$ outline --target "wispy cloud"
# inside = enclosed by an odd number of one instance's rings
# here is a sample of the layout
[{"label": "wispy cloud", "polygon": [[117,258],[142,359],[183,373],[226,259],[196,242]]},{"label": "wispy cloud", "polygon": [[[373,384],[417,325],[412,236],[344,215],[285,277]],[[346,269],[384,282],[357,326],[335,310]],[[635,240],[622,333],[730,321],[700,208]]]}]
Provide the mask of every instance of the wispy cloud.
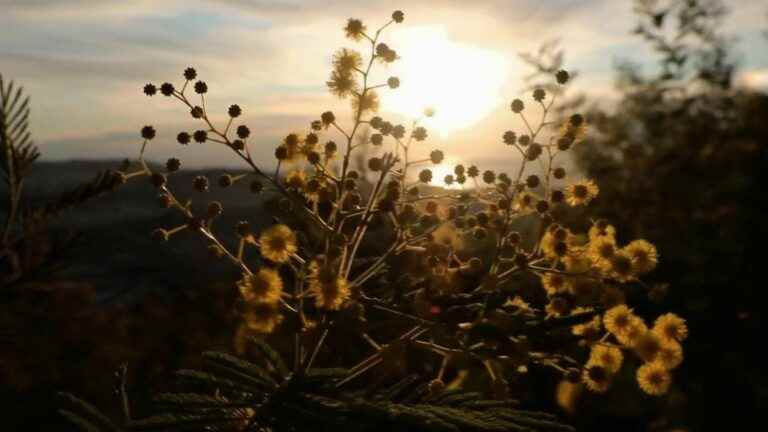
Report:
[{"label": "wispy cloud", "polygon": [[[344,112],[344,105],[326,93],[324,83],[328,73],[331,53],[337,46],[348,46],[341,29],[347,16],[357,16],[377,24],[388,18],[394,2],[365,2],[357,0],[122,0],[114,3],[85,0],[5,0],[0,18],[0,71],[24,84],[33,98],[33,130],[46,158],[123,157],[132,155],[135,133],[144,124],[153,123],[167,140],[155,146],[153,156],[160,158],[179,150],[172,138],[178,130],[195,127],[182,107],[158,95],[150,99],[140,93],[145,82],[181,81],[180,72],[193,64],[211,87],[210,110],[223,113],[231,102],[245,107],[244,118],[260,136],[257,151],[270,161],[272,145],[288,131],[305,129],[307,122],[328,108]],[[593,92],[609,93],[614,58],[642,52],[642,46],[628,34],[632,26],[631,3],[611,0],[520,0],[416,0],[401,4],[407,14],[405,26],[441,25],[453,41],[492,50],[516,63],[517,54],[534,49],[543,41],[559,37],[567,54],[567,66],[584,72],[577,85]],[[741,36],[746,70],[768,67],[768,58],[754,49],[761,40],[757,6],[745,6],[734,13],[732,31]],[[479,148],[466,141],[498,142],[498,132],[510,126],[504,112],[492,113],[471,131],[460,131],[443,143],[471,158],[484,159],[490,154],[471,154]],[[209,148],[182,151],[190,164],[229,163],[222,153]],[[505,99],[516,97],[520,76],[513,75],[504,87]]]}]

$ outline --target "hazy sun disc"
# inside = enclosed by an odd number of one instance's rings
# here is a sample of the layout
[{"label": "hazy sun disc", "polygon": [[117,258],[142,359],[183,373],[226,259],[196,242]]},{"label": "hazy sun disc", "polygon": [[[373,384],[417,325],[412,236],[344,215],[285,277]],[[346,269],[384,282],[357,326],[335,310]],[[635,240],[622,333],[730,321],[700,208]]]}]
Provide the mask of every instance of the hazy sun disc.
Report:
[{"label": "hazy sun disc", "polygon": [[490,113],[500,101],[500,92],[508,72],[508,64],[502,56],[495,52],[451,41],[447,37],[445,29],[441,27],[422,27],[410,29],[396,35],[392,44],[398,51],[401,58],[392,68],[390,72],[401,79],[401,88],[386,92],[383,101],[384,108],[411,118],[420,117],[426,107],[436,109],[435,117],[424,120],[427,127],[442,135],[473,125]]}]

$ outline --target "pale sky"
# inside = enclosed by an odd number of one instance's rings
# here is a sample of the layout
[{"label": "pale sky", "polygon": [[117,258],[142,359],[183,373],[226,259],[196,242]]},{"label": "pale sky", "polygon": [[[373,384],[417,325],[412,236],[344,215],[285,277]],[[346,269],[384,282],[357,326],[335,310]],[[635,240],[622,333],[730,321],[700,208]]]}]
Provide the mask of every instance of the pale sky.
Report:
[{"label": "pale sky", "polygon": [[[383,38],[412,66],[382,72],[383,77],[400,74],[404,90],[433,76],[440,83],[423,98],[449,104],[456,97],[476,106],[470,116],[444,109],[454,130],[446,132],[432,130],[422,152],[441,147],[454,160],[498,167],[516,158],[499,140],[503,130],[521,127],[506,107],[511,99],[521,96],[522,76],[529,72],[517,56],[552,38],[560,38],[566,53],[566,67],[581,72],[573,90],[610,98],[614,64],[620,59],[648,62],[648,48],[629,33],[635,23],[630,0],[418,0],[414,1],[312,0],[116,0],[0,0],[0,73],[21,83],[32,97],[32,133],[46,160],[123,158],[135,156],[141,126],[151,123],[159,131],[149,156],[156,160],[178,156],[186,166],[234,165],[234,156],[213,145],[179,146],[174,139],[179,131],[200,128],[182,105],[160,95],[150,98],[141,94],[144,83],[170,81],[180,86],[183,68],[193,65],[209,86],[208,109],[224,121],[227,107],[235,102],[245,110],[240,120],[253,130],[252,148],[270,166],[274,147],[289,131],[306,131],[309,121],[331,108],[344,125],[350,118],[350,109],[328,93],[325,85],[333,52],[338,47],[366,48],[344,38],[342,28],[349,17],[361,18],[371,29],[387,21],[393,9],[403,9],[406,22],[390,28]],[[725,0],[731,11],[725,31],[737,38],[735,45],[740,67],[738,82],[768,89],[768,41],[762,34],[768,26],[768,3],[751,0]],[[406,101],[384,95],[383,117],[399,120],[405,105],[411,108],[421,102],[406,90]],[[431,39],[448,48],[443,58],[428,58]]]}]

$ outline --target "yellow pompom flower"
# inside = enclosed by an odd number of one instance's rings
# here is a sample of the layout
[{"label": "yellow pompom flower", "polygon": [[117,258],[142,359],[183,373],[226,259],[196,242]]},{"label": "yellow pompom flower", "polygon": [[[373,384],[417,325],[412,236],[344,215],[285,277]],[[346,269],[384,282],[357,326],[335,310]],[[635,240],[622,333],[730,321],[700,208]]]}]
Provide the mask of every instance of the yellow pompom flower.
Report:
[{"label": "yellow pompom flower", "polygon": [[323,264],[315,261],[310,265],[309,286],[309,291],[315,299],[317,307],[328,310],[338,310],[341,306],[350,296],[350,290],[347,282],[344,278],[340,277],[334,267],[328,264]]},{"label": "yellow pompom flower", "polygon": [[243,316],[245,324],[249,330],[260,333],[271,333],[275,328],[282,321],[282,317],[279,311],[279,304],[263,303],[256,303],[248,306]]},{"label": "yellow pompom flower", "polygon": [[610,276],[620,282],[625,283],[631,280],[635,279],[634,269],[632,260],[629,254],[624,250],[619,250],[609,259]]},{"label": "yellow pompom flower", "polygon": [[642,274],[652,271],[656,266],[658,262],[658,254],[655,246],[646,240],[639,239],[633,241],[627,245],[624,249],[632,259],[632,264],[635,272]]},{"label": "yellow pompom flower", "polygon": [[287,262],[292,254],[296,253],[297,249],[296,237],[292,230],[287,226],[282,224],[277,224],[262,232],[259,238],[259,242],[262,256],[271,261],[278,263],[283,263]]},{"label": "yellow pompom flower", "polygon": [[615,240],[616,231],[614,226],[600,221],[599,221],[591,226],[588,232],[589,241],[593,241],[598,238],[603,237],[609,237]]},{"label": "yellow pompom flower", "polygon": [[277,271],[269,268],[262,268],[250,275],[244,275],[237,284],[240,292],[246,302],[251,303],[268,303],[273,304],[279,301],[283,288],[283,282]]},{"label": "yellow pompom flower", "polygon": [[653,331],[647,331],[636,339],[633,345],[633,347],[637,355],[645,362],[652,362],[656,359],[662,348],[662,340]]},{"label": "yellow pompom flower", "polygon": [[550,272],[546,272],[541,278],[542,286],[549,296],[564,292],[569,290],[570,283],[566,276],[562,274],[558,273]]},{"label": "yellow pompom flower", "polygon": [[631,309],[629,309],[626,305],[622,304],[611,308],[604,313],[603,323],[607,331],[615,335],[625,333],[631,326],[636,318]]},{"label": "yellow pompom flower", "polygon": [[615,240],[613,237],[603,236],[590,241],[587,251],[590,259],[599,267],[604,270],[610,270],[610,261],[617,252],[617,248]]},{"label": "yellow pompom flower", "polygon": [[648,328],[641,318],[635,316],[630,321],[630,323],[626,329],[622,332],[615,334],[618,341],[623,345],[627,347],[634,347],[639,339],[648,332]]},{"label": "yellow pompom flower", "polygon": [[589,363],[586,364],[582,374],[582,380],[589,390],[596,393],[603,393],[607,391],[610,385],[612,376],[606,368],[600,365]]},{"label": "yellow pompom flower", "polygon": [[603,367],[610,373],[615,373],[620,369],[623,362],[623,353],[619,347],[600,344],[596,344],[592,346],[588,363],[598,365]]},{"label": "yellow pompom flower", "polygon": [[668,370],[664,368],[661,364],[653,362],[655,363],[647,363],[637,369],[637,378],[640,388],[645,392],[651,395],[657,396],[665,394],[668,390],[671,383],[671,376]]},{"label": "yellow pompom flower", "polygon": [[684,319],[673,313],[668,313],[658,317],[654,323],[653,332],[663,339],[670,341],[682,341],[688,336],[688,329]]},{"label": "yellow pompom flower", "polygon": [[684,357],[681,345],[675,341],[662,341],[661,347],[655,361],[659,363],[668,370],[671,370],[679,366],[682,362]]},{"label": "yellow pompom flower", "polygon": [[595,340],[600,337],[601,321],[599,316],[595,316],[591,321],[581,324],[577,324],[571,327],[572,333],[577,336],[581,336],[588,340]]},{"label": "yellow pompom flower", "polygon": [[599,194],[599,187],[591,180],[583,180],[581,181],[575,182],[569,185],[565,189],[566,197],[566,201],[572,206],[587,205]]}]

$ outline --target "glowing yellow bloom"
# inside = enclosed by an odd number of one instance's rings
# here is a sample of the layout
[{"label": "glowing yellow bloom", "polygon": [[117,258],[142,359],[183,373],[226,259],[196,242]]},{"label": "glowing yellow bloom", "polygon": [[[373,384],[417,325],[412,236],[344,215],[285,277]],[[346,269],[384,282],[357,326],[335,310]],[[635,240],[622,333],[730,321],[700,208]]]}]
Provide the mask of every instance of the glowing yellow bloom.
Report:
[{"label": "glowing yellow bloom", "polygon": [[613,237],[603,236],[597,238],[590,242],[587,250],[590,258],[597,266],[604,270],[610,270],[610,259],[616,254],[617,250],[615,239]]},{"label": "glowing yellow bloom", "polygon": [[659,352],[655,361],[661,364],[665,369],[671,370],[679,366],[682,362],[684,357],[683,354],[683,350],[680,344],[675,341],[663,341]]},{"label": "glowing yellow bloom", "polygon": [[534,211],[536,204],[539,200],[535,194],[525,191],[524,192],[518,193],[515,198],[515,208],[518,212],[523,213],[528,213]]},{"label": "glowing yellow bloom", "polygon": [[615,373],[620,369],[623,362],[623,353],[619,347],[599,344],[594,344],[591,349],[590,358],[588,363],[598,365],[603,367],[610,373]]},{"label": "glowing yellow bloom", "polygon": [[582,380],[589,390],[598,393],[603,393],[607,391],[610,385],[612,376],[606,368],[602,366],[588,362],[582,374]]},{"label": "glowing yellow bloom", "polygon": [[639,339],[648,332],[648,328],[641,318],[634,316],[630,321],[630,323],[626,329],[622,332],[614,334],[618,341],[623,345],[629,347],[634,347]]},{"label": "glowing yellow bloom", "polygon": [[633,320],[636,318],[631,309],[629,309],[626,305],[622,304],[614,307],[605,312],[603,320],[606,330],[615,335],[626,332],[632,324]]},{"label": "glowing yellow bloom", "polygon": [[298,190],[303,190],[305,187],[307,182],[306,175],[303,170],[294,170],[287,175],[285,181],[286,185],[290,187],[294,188]]},{"label": "glowing yellow bloom", "polygon": [[675,314],[671,313],[667,313],[658,317],[654,323],[653,332],[663,339],[671,341],[682,341],[688,336],[688,329],[684,319],[681,318]]},{"label": "glowing yellow bloom", "polygon": [[548,272],[541,276],[541,282],[543,287],[548,295],[552,295],[563,292],[568,291],[570,287],[570,283],[568,279],[563,274],[551,272]]},{"label": "glowing yellow bloom", "polygon": [[380,104],[379,96],[375,91],[369,90],[363,95],[359,95],[353,98],[352,99],[352,107],[354,111],[359,111],[363,113],[370,111],[374,112],[378,111]]},{"label": "glowing yellow bloom", "polygon": [[333,58],[333,67],[342,74],[351,74],[355,69],[359,69],[362,65],[362,59],[359,53],[353,50],[345,48],[341,48],[334,53]]},{"label": "glowing yellow bloom", "polygon": [[640,273],[646,273],[652,271],[656,266],[658,262],[658,254],[654,245],[644,240],[640,239],[631,242],[623,249],[628,253],[632,260],[632,264],[635,272]]},{"label": "glowing yellow bloom", "polygon": [[269,268],[262,268],[250,275],[244,275],[237,285],[245,301],[249,303],[275,303],[279,301],[283,288],[283,282],[278,272]]},{"label": "glowing yellow bloom", "polygon": [[556,400],[558,404],[562,409],[571,414],[575,412],[579,396],[583,390],[583,386],[577,383],[575,384],[565,380],[563,380],[558,383],[556,390]]},{"label": "glowing yellow bloom", "polygon": [[279,311],[279,305],[268,303],[259,303],[255,304],[249,305],[244,315],[245,323],[248,329],[260,333],[271,333],[282,320],[282,317]]},{"label": "glowing yellow bloom", "polygon": [[595,316],[592,320],[586,323],[574,325],[571,330],[573,334],[577,336],[581,336],[588,340],[594,340],[599,338],[601,326],[601,321],[599,316]]},{"label": "glowing yellow bloom", "polygon": [[591,180],[583,180],[581,181],[575,182],[567,186],[565,190],[566,196],[566,201],[572,206],[586,205],[599,194],[599,187]]},{"label": "glowing yellow bloom", "polygon": [[633,347],[637,355],[645,362],[653,362],[657,357],[662,347],[662,339],[653,332],[647,331],[634,342]]},{"label": "glowing yellow bloom", "polygon": [[598,222],[592,225],[589,230],[588,234],[590,241],[594,241],[596,239],[600,237],[609,237],[615,239],[616,230],[613,225],[606,224]]},{"label": "glowing yellow bloom", "polygon": [[347,281],[343,278],[339,276],[334,266],[327,264],[322,264],[315,261],[310,265],[309,288],[310,293],[314,296],[317,307],[329,310],[338,310],[341,306],[350,296],[350,290]]},{"label": "glowing yellow bloom", "polygon": [[626,282],[635,279],[633,264],[630,256],[625,250],[619,250],[609,259],[610,271],[610,276],[615,279],[621,282]]},{"label": "glowing yellow bloom", "polygon": [[637,369],[637,378],[640,388],[648,394],[657,396],[665,394],[668,390],[671,383],[671,376],[668,370],[667,370],[658,363],[647,363]]},{"label": "glowing yellow bloom", "polygon": [[262,232],[259,238],[262,256],[271,261],[278,263],[284,263],[288,261],[291,255],[297,251],[296,237],[292,230],[287,226],[282,224],[277,224]]},{"label": "glowing yellow bloom", "polygon": [[572,253],[567,255],[563,257],[562,261],[565,266],[566,271],[570,273],[585,273],[590,270],[592,265],[591,261],[587,255],[582,250],[577,253]]}]

